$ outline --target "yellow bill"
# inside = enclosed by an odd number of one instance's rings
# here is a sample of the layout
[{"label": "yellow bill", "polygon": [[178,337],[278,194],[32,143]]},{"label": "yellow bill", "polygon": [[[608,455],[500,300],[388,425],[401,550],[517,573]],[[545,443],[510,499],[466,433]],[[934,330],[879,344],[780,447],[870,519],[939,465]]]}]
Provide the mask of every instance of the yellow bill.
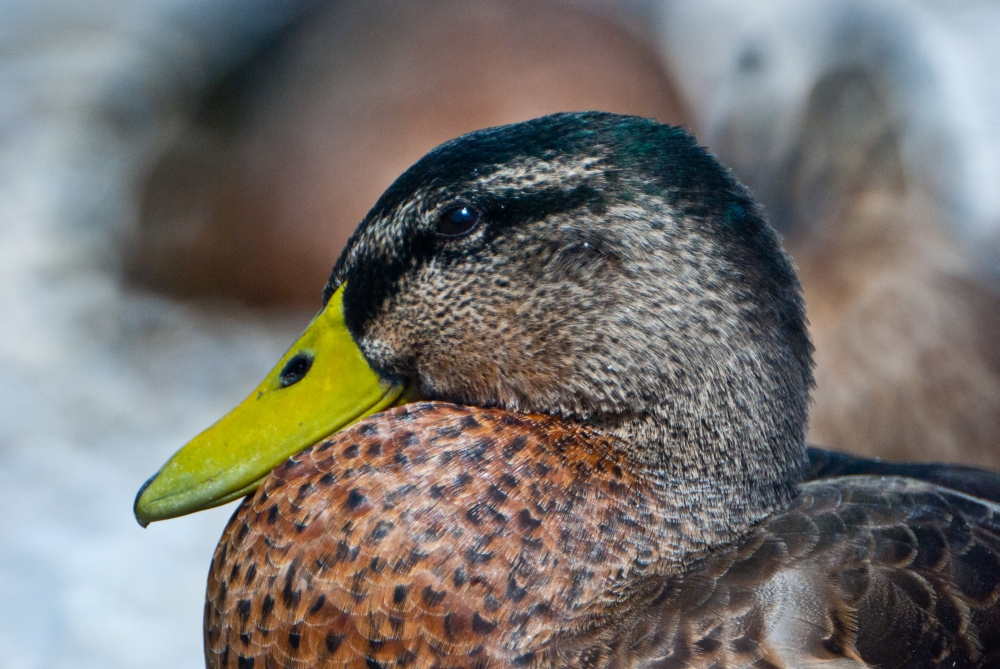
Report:
[{"label": "yellow bill", "polygon": [[143,525],[220,505],[253,492],[267,474],[287,458],[364,417],[405,401],[403,384],[383,381],[369,366],[344,323],[342,286],[254,392],[232,411],[186,444],[140,489],[134,504],[135,517]]}]

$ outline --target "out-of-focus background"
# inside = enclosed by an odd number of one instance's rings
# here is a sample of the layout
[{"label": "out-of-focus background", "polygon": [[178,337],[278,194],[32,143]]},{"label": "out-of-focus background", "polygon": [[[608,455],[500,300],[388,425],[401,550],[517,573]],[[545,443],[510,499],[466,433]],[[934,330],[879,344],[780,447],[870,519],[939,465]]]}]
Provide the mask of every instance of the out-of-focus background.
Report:
[{"label": "out-of-focus background", "polygon": [[0,4],[0,492],[0,667],[200,667],[202,597],[210,557],[231,506],[140,529],[130,508],[138,486],[179,446],[250,391],[318,307],[323,282],[349,232],[397,174],[434,145],[463,132],[561,110],[600,109],[644,115],[687,126],[754,190],[800,265],[817,352],[817,383],[809,439],[822,445],[898,459],[939,459],[1000,468],[1000,35],[1000,5],[984,0],[343,0],[327,2],[280,0],[3,0]]}]

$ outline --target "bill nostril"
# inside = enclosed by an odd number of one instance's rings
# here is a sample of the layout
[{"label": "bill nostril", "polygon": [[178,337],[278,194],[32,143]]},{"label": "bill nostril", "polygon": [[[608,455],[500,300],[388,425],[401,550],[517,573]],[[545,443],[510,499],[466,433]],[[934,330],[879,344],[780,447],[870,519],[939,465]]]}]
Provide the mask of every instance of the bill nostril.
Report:
[{"label": "bill nostril", "polygon": [[313,362],[313,355],[305,352],[300,352],[288,360],[280,375],[280,387],[283,388],[290,386],[300,381],[309,371]]}]

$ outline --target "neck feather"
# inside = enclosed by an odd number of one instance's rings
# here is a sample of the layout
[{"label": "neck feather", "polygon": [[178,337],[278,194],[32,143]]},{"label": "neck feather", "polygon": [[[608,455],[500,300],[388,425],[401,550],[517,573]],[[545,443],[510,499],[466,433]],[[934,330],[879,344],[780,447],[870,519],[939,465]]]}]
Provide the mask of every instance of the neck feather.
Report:
[{"label": "neck feather", "polygon": [[682,537],[679,559],[689,559],[691,554],[739,539],[760,521],[788,505],[796,493],[797,484],[803,480],[808,458],[802,434],[769,434],[758,425],[742,425],[704,419],[682,421],[654,413],[624,418],[620,416],[592,421],[600,432],[610,437],[627,458],[636,475],[648,483],[658,501],[657,509],[659,524]]}]

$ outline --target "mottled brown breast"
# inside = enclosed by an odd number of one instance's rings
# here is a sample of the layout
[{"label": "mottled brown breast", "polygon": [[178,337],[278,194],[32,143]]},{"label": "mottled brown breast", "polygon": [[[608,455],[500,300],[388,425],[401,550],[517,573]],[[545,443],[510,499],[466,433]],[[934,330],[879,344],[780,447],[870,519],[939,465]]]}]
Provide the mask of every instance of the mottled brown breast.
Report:
[{"label": "mottled brown breast", "polygon": [[548,664],[555,660],[549,641],[561,630],[575,634],[602,629],[624,604],[649,598],[637,576],[650,572],[671,540],[652,536],[649,528],[661,529],[654,497],[627,467],[613,444],[586,429],[550,418],[424,402],[397,409],[368,420],[300,454],[275,470],[234,514],[218,546],[210,572],[205,617],[206,658],[209,667],[474,667]]}]

